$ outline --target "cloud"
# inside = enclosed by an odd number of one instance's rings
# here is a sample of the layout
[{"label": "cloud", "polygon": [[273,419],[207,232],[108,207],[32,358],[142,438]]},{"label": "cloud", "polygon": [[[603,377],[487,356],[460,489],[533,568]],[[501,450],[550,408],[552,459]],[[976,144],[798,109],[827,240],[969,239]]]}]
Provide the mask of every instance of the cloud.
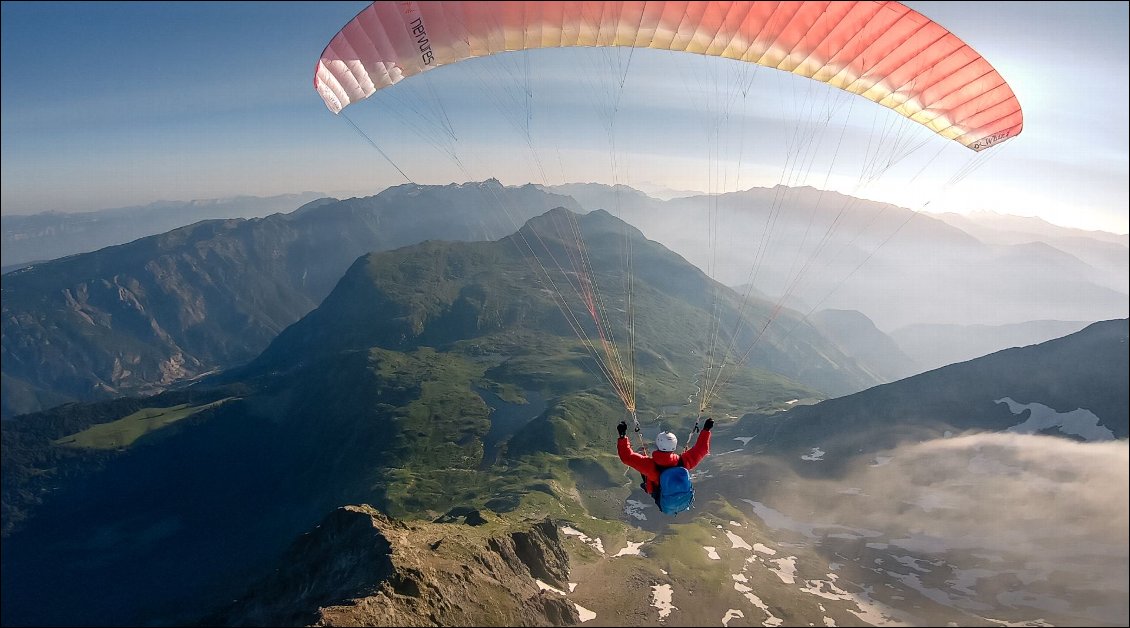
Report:
[{"label": "cloud", "polygon": [[970,610],[1028,607],[1080,621],[1125,622],[1130,571],[1130,448],[1126,440],[1086,443],[1039,434],[973,434],[906,445],[859,458],[837,479],[800,477],[778,466],[773,472],[780,481],[762,483],[757,500],[744,500],[774,536],[802,538],[842,555],[846,550],[859,565],[878,570],[944,605]]},{"label": "cloud", "polygon": [[[973,434],[901,446],[860,461],[844,477],[833,480],[792,479],[772,485],[779,487],[759,500],[784,513],[815,513],[821,523],[857,529],[880,529],[914,536],[947,539],[950,547],[988,544],[1003,547],[1025,547],[1025,540],[1034,541],[1049,536],[1078,538],[1096,550],[1109,546],[1127,548],[1130,523],[1128,508],[1130,449],[1126,440],[1098,443],[1081,443],[1057,437],[1021,434]],[[815,499],[824,507],[810,507]]]},{"label": "cloud", "polygon": [[845,482],[857,486],[871,499],[840,499],[842,517],[867,527],[885,527],[888,531],[901,530],[911,537],[937,537],[952,546],[988,546],[1027,552],[1054,553],[1068,548],[1062,542],[1051,548],[1044,544],[1047,539],[1074,539],[1072,550],[1101,553],[1120,547],[1124,557],[1128,543],[1128,475],[1130,451],[1126,441],[1086,444],[1055,437],[1015,434],[979,434],[925,442],[892,450],[889,464],[857,470]]}]

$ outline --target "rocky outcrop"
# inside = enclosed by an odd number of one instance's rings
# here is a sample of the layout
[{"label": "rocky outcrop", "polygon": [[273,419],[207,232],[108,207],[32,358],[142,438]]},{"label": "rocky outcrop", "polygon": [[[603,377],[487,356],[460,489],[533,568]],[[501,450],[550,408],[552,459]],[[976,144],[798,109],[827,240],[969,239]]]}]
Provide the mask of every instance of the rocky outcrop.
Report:
[{"label": "rocky outcrop", "polygon": [[579,622],[577,607],[557,594],[542,591],[537,579],[558,588],[567,588],[568,557],[561,543],[556,522],[548,519],[535,523],[513,524],[479,512],[485,523],[474,526],[458,523],[403,522],[391,519],[368,505],[339,507],[312,531],[299,538],[284,555],[280,567],[228,607],[202,620],[201,625],[434,626],[527,626],[572,625]]}]

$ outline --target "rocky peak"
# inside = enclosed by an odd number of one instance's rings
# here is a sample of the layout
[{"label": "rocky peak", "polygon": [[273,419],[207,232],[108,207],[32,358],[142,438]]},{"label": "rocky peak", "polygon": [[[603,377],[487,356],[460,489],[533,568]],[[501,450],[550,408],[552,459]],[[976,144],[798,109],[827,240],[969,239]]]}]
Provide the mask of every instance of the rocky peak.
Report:
[{"label": "rocky peak", "polygon": [[525,626],[572,625],[580,621],[575,606],[559,596],[544,593],[536,581],[565,588],[570,566],[554,520],[513,524],[486,513],[475,512],[476,526],[465,523],[405,522],[395,520],[366,505],[340,507],[292,544],[273,573],[251,587],[247,594],[200,623],[211,625],[359,625],[382,626],[427,625]]}]

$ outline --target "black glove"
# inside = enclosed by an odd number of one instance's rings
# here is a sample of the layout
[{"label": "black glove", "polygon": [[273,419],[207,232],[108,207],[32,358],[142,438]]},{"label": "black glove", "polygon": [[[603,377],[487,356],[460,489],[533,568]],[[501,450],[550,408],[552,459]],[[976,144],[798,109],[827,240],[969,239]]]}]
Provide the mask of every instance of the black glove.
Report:
[{"label": "black glove", "polygon": [[702,431],[709,431],[713,428],[714,424],[714,420],[712,418],[708,418],[705,422]]},{"label": "black glove", "polygon": [[626,435],[627,427],[626,422],[622,421],[617,425],[617,430],[620,437],[625,437]]}]

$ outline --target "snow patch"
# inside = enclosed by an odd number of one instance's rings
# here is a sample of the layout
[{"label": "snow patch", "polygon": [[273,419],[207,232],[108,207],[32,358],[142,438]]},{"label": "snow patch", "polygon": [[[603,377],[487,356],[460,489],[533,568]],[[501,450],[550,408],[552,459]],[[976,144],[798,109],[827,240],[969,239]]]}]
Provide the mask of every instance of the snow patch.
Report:
[{"label": "snow patch", "polygon": [[741,610],[733,609],[728,609],[726,613],[723,617],[721,621],[724,627],[728,627],[728,623],[733,619],[738,618],[744,618],[744,614]]},{"label": "snow patch", "polygon": [[639,520],[647,520],[647,516],[642,512],[646,508],[651,507],[645,503],[630,499],[626,503],[624,509],[625,514]]},{"label": "snow patch", "polygon": [[762,622],[762,625],[770,628],[780,626],[783,622],[783,620],[774,616],[767,605],[757,596],[753,593],[751,588],[740,583],[735,583],[734,589],[740,593],[755,607],[761,610],[767,615],[767,619]]},{"label": "snow patch", "polygon": [[[962,597],[956,599],[944,591],[926,586],[921,580],[917,574],[903,574],[892,571],[886,571],[887,575],[919,593],[937,604],[974,611],[986,611],[993,610],[992,606]],[[1061,611],[1067,609],[1061,608],[1054,610]]]},{"label": "snow patch", "polygon": [[846,609],[863,622],[875,626],[907,626],[914,625],[897,620],[898,610],[871,599],[867,592],[862,592],[853,596],[859,610]]},{"label": "snow patch", "polygon": [[[574,603],[578,613],[581,622],[583,623],[596,618],[596,613],[583,607],[578,604]],[[568,597],[565,592],[550,585],[538,579],[534,579],[540,590],[556,593],[564,597]],[[577,583],[569,583],[569,588],[571,592],[575,589]]]},{"label": "snow patch", "polygon": [[626,541],[627,546],[614,555],[613,558],[630,555],[642,555],[640,548],[643,544],[643,542],[636,543],[631,541]]},{"label": "snow patch", "polygon": [[568,536],[578,536],[581,541],[588,545],[601,554],[605,554],[605,549],[604,551],[602,540],[598,538],[592,538],[579,531],[569,526],[561,527],[561,531]]},{"label": "snow patch", "polygon": [[1037,403],[1021,404],[1007,397],[993,401],[997,404],[1006,403],[1013,414],[1020,414],[1026,410],[1030,412],[1029,418],[1024,422],[1009,428],[1008,432],[1027,434],[1033,434],[1049,428],[1057,428],[1064,434],[1077,435],[1088,441],[1107,441],[1115,439],[1113,431],[1101,425],[1099,418],[1088,410],[1080,408],[1065,413],[1061,413],[1045,405]]},{"label": "snow patch", "polygon": [[778,565],[778,569],[770,568],[781,580],[784,584],[795,584],[796,564],[797,557],[793,556],[783,558],[775,559],[768,561]]},{"label": "snow patch", "polygon": [[756,543],[752,549],[760,553],[772,556],[776,554],[776,550],[768,547],[760,543]]},{"label": "snow patch", "polygon": [[652,585],[652,606],[658,609],[660,619],[666,618],[670,614],[672,610],[679,610],[672,603],[672,587],[667,583],[662,585]]},{"label": "snow patch", "polygon": [[565,592],[550,585],[544,582],[539,579],[535,579],[536,584],[541,590],[554,592],[564,597],[566,594]]},{"label": "snow patch", "polygon": [[809,454],[802,455],[801,458],[802,460],[811,461],[818,461],[822,460],[825,453],[824,451],[817,447],[814,447]]},{"label": "snow patch", "polygon": [[752,550],[753,548],[742,538],[731,531],[727,530],[725,532],[732,545],[732,549],[743,549]]},{"label": "snow patch", "polygon": [[[799,589],[802,592],[811,594],[824,599],[833,600],[851,600],[855,597],[849,592],[839,588],[836,584],[837,576],[833,573],[827,573],[828,580],[824,580],[814,579],[805,581],[805,586]],[[824,613],[822,605],[820,610]]]},{"label": "snow patch", "polygon": [[931,573],[932,569],[918,565],[923,562],[927,565],[931,564],[927,561],[909,556],[898,556],[892,554],[892,557],[898,562],[912,569],[921,573]]}]

